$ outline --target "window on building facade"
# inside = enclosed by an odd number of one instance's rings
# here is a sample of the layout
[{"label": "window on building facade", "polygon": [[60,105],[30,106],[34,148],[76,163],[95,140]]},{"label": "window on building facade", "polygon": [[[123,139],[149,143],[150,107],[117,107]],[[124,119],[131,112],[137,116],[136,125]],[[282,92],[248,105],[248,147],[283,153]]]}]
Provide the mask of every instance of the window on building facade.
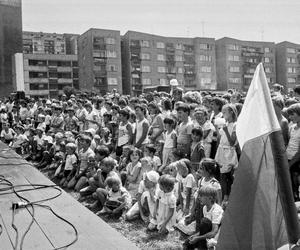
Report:
[{"label": "window on building facade", "polygon": [[109,64],[108,66],[107,64],[107,71],[114,72],[118,71],[117,70],[117,66],[113,64]]},{"label": "window on building facade", "polygon": [[40,83],[32,83],[29,85],[29,89],[32,90],[48,90],[48,84]]},{"label": "window on building facade", "polygon": [[47,65],[47,61],[43,60],[28,60],[29,67],[30,66],[46,66]]},{"label": "window on building facade", "polygon": [[287,70],[288,73],[296,73],[296,68],[294,67],[288,67]]},{"label": "window on building facade", "polygon": [[202,71],[200,72],[205,72],[210,73],[211,71],[211,67],[207,66],[202,66],[200,70]]},{"label": "window on building facade", "polygon": [[229,82],[234,84],[238,84],[241,83],[241,78],[229,78]]},{"label": "window on building facade", "polygon": [[264,60],[265,63],[270,63],[271,61],[269,57],[265,57]]},{"label": "window on building facade", "polygon": [[201,78],[200,80],[201,84],[210,84],[211,82],[211,78]]},{"label": "window on building facade", "polygon": [[162,54],[157,54],[157,60],[160,61],[165,61],[165,56]]},{"label": "window on building facade", "polygon": [[161,49],[165,48],[165,44],[162,42],[157,42],[156,45],[156,47]]},{"label": "window on building facade", "polygon": [[108,37],[106,39],[106,44],[111,44],[111,45],[115,44],[116,40],[114,39],[116,38]]},{"label": "window on building facade", "polygon": [[141,47],[150,47],[150,45],[149,41],[145,40],[141,40]]},{"label": "window on building facade", "polygon": [[29,71],[29,78],[47,78],[47,72],[37,72]]},{"label": "window on building facade", "polygon": [[146,72],[151,72],[151,70],[150,66],[146,65],[143,65],[142,68],[142,72],[146,73],[144,72],[148,73]]},{"label": "window on building facade", "polygon": [[106,50],[106,54],[108,58],[116,58],[117,56],[117,55],[116,51],[114,51],[108,50],[107,52]]},{"label": "window on building facade", "polygon": [[296,83],[296,78],[289,78],[287,79],[288,83]]},{"label": "window on building facade", "polygon": [[265,53],[270,53],[271,51],[271,49],[267,47],[265,47],[264,50]]},{"label": "window on building facade", "polygon": [[212,59],[212,57],[208,55],[200,55],[199,58],[200,61],[211,61]]},{"label": "window on building facade", "polygon": [[151,58],[149,53],[141,53],[141,59],[144,60],[150,60]]},{"label": "window on building facade", "polygon": [[147,78],[143,78],[142,80],[142,84],[145,85],[151,85],[151,79]]},{"label": "window on building facade", "polygon": [[110,85],[117,85],[118,83],[117,78],[107,78],[107,84]]},{"label": "window on building facade", "polygon": [[183,50],[183,44],[179,43],[176,43],[175,48],[178,50]]},{"label": "window on building facade", "polygon": [[229,72],[234,72],[232,73],[240,72],[240,68],[237,66],[233,66],[229,67]]},{"label": "window on building facade", "polygon": [[228,47],[229,50],[239,50],[240,48],[238,45],[234,44],[229,44]]},{"label": "window on building facade", "polygon": [[237,55],[229,55],[228,58],[229,61],[239,61],[239,56]]},{"label": "window on building facade", "polygon": [[161,66],[158,67],[158,72],[161,73],[165,73],[166,72],[166,68]]},{"label": "window on building facade", "polygon": [[177,71],[179,74],[183,74],[183,68],[182,67],[178,67]]},{"label": "window on building facade", "polygon": [[291,57],[287,57],[287,63],[296,63],[296,58]]},{"label": "window on building facade", "polygon": [[181,55],[176,55],[175,57],[175,61],[181,62],[182,60],[183,62],[183,56]]},{"label": "window on building facade", "polygon": [[212,45],[210,44],[203,43],[205,44],[201,43],[200,42],[199,47],[201,50],[212,50]]},{"label": "window on building facade", "polygon": [[291,53],[292,54],[296,53],[296,49],[292,48],[287,48],[286,52],[287,50],[287,53]]},{"label": "window on building facade", "polygon": [[159,84],[162,85],[167,85],[167,79],[159,79]]},{"label": "window on building facade", "polygon": [[272,72],[272,68],[268,67],[265,67],[265,72],[267,73],[271,73]]}]

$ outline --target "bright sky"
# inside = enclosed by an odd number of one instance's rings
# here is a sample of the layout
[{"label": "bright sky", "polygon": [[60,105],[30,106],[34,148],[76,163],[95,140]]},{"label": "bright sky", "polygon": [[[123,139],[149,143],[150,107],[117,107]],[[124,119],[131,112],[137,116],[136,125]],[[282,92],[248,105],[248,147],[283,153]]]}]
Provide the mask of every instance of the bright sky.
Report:
[{"label": "bright sky", "polygon": [[218,39],[225,36],[245,40],[269,41],[274,42],[288,41],[300,44],[300,0],[182,0],[84,0],[23,0],[23,31],[37,31],[63,33],[76,33],[81,34],[90,28],[96,28],[120,30],[123,35],[128,30],[132,30],[166,36],[192,37],[199,36],[212,37]]}]

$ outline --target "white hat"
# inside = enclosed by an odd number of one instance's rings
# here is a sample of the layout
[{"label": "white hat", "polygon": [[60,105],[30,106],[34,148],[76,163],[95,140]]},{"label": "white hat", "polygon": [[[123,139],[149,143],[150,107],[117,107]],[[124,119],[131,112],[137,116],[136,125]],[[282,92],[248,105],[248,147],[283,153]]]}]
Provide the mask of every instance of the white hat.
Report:
[{"label": "white hat", "polygon": [[47,105],[51,105],[52,104],[50,100],[47,100],[46,103]]},{"label": "white hat", "polygon": [[154,183],[157,183],[159,179],[159,175],[156,171],[152,170],[148,172],[146,172],[146,176],[148,179],[150,181]]},{"label": "white hat", "polygon": [[44,141],[48,141],[48,143],[52,144],[53,142],[53,138],[50,136],[45,136],[44,139]]}]

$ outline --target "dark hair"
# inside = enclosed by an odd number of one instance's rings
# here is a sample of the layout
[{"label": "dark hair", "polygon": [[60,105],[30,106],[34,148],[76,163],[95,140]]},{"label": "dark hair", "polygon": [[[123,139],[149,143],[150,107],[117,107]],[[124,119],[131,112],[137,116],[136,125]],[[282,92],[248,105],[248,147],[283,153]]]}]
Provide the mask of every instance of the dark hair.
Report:
[{"label": "dark hair", "polygon": [[107,147],[103,145],[99,145],[101,146],[97,146],[94,151],[96,155],[97,154],[98,154],[105,157],[108,157],[110,152],[109,151],[108,147]]},{"label": "dark hair", "polygon": [[298,93],[296,94],[300,95],[300,85],[296,85],[294,89],[293,89],[295,93]]},{"label": "dark hair", "polygon": [[125,116],[128,120],[130,116],[130,114],[128,110],[124,108],[125,109],[121,109],[119,112],[119,114]]},{"label": "dark hair", "polygon": [[157,104],[153,102],[150,102],[148,106],[148,108],[153,108],[155,110],[155,114],[157,114],[161,113],[161,112]]},{"label": "dark hair", "polygon": [[175,123],[175,122],[172,118],[166,117],[163,121],[164,124],[174,125]]},{"label": "dark hair", "polygon": [[176,149],[172,151],[172,153],[174,156],[175,157],[178,159],[180,159],[184,158],[185,154],[182,150],[178,149]]},{"label": "dark hair", "polygon": [[225,109],[227,108],[232,113],[232,117],[233,121],[236,121],[237,119],[238,113],[236,109],[236,106],[234,104],[228,103],[230,104],[226,104],[221,108]]},{"label": "dark hair", "polygon": [[300,103],[295,103],[297,104],[293,104],[289,107],[288,107],[287,111],[288,115],[291,115],[295,113],[295,114],[300,115]]},{"label": "dark hair", "polygon": [[210,158],[203,158],[200,163],[199,167],[201,167],[211,176],[212,176],[218,180],[220,179],[220,167],[216,161]]},{"label": "dark hair", "polygon": [[225,100],[222,98],[218,97],[214,97],[212,100],[212,102],[213,102],[218,106],[218,110],[221,111],[223,106],[225,105]]},{"label": "dark hair", "polygon": [[135,152],[137,152],[140,158],[142,158],[142,154],[143,154],[141,150],[137,148],[133,148],[132,150],[131,148],[128,154],[128,158],[130,162],[130,156]]},{"label": "dark hair", "polygon": [[159,179],[158,183],[162,186],[164,186],[167,190],[167,191],[171,192],[173,190],[175,183],[175,178],[170,175],[164,174],[166,175],[162,175]]},{"label": "dark hair", "polygon": [[145,146],[149,151],[150,153],[155,154],[156,150],[155,145],[153,144],[148,144]]},{"label": "dark hair", "polygon": [[242,103],[235,103],[235,105],[237,112],[237,116],[239,116],[241,112],[243,105]]},{"label": "dark hair", "polygon": [[181,110],[186,113],[188,113],[189,116],[190,112],[190,108],[189,105],[185,104],[186,103],[183,103],[179,104],[179,105],[176,109],[176,111],[180,111]]},{"label": "dark hair", "polygon": [[192,129],[191,133],[197,135],[198,137],[199,135],[202,140],[203,135],[203,131],[201,127],[196,127]]},{"label": "dark hair", "polygon": [[144,115],[146,115],[146,110],[144,106],[138,104],[136,105],[135,106],[135,110],[137,109],[141,109],[139,110],[143,111]]},{"label": "dark hair", "polygon": [[120,111],[120,107],[117,105],[112,105],[112,107],[110,107],[118,112]]},{"label": "dark hair", "polygon": [[105,112],[103,115],[103,117],[107,117],[109,120],[110,122],[112,118],[112,115],[109,113]]},{"label": "dark hair", "polygon": [[121,106],[127,106],[127,102],[125,98],[120,98],[118,102],[118,105]]},{"label": "dark hair", "polygon": [[105,104],[110,106],[111,108],[113,105],[112,101],[108,100],[105,102]]},{"label": "dark hair", "polygon": [[165,110],[172,110],[172,103],[170,99],[168,98],[167,98],[163,100],[163,106]]}]

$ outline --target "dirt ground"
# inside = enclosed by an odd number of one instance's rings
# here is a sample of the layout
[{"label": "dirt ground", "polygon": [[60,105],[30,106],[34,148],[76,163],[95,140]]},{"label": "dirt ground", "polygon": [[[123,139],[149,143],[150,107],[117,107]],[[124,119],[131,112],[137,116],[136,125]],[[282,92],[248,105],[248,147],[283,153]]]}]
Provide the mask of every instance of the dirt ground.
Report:
[{"label": "dirt ground", "polygon": [[[182,244],[184,239],[186,239],[186,236],[182,235],[179,231],[175,230],[167,235],[161,235],[157,232],[149,232],[146,230],[147,226],[141,219],[139,219],[129,222],[125,221],[123,218],[115,219],[109,218],[105,216],[101,216],[102,219],[118,231],[129,240],[137,245],[141,249],[145,250],[164,249],[169,250],[182,249]],[[65,190],[67,192],[74,198],[78,200],[79,198],[79,194],[75,192],[71,191]],[[92,201],[88,199],[81,202],[84,206]]]}]

